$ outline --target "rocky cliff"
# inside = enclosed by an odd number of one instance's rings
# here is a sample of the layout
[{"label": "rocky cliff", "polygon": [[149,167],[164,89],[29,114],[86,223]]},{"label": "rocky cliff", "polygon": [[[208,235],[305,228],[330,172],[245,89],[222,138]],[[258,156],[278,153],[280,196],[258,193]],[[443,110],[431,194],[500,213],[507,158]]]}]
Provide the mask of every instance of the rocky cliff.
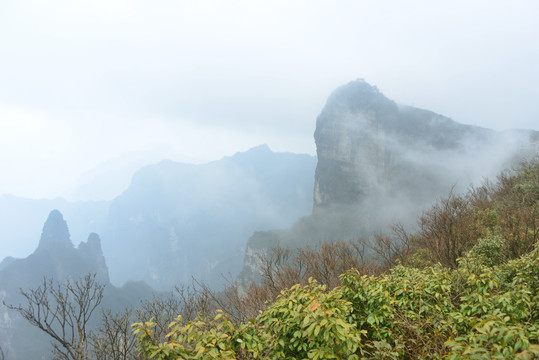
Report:
[{"label": "rocky cliff", "polygon": [[405,196],[408,201],[422,205],[445,193],[454,185],[460,190],[486,177],[494,176],[501,170],[508,167],[531,150],[530,145],[539,136],[537,131],[497,131],[458,123],[453,120],[430,111],[399,105],[387,98],[375,87],[362,80],[357,80],[339,88],[332,93],[317,120],[315,135],[318,159],[315,179],[314,210],[341,205],[356,207],[375,197],[392,198]]},{"label": "rocky cliff", "polygon": [[58,209],[69,224],[69,229],[71,237],[76,240],[85,239],[89,233],[94,232],[103,236],[108,212],[109,202],[104,201],[70,202],[62,198],[50,199],[27,199],[9,195],[0,195],[0,260],[8,256],[19,258],[26,257],[36,249],[36,234],[40,233],[44,221],[52,209]]},{"label": "rocky cliff", "polygon": [[501,171],[537,153],[539,132],[530,130],[497,131],[463,124],[433,112],[398,104],[386,97],[375,87],[362,80],[357,80],[338,88],[331,94],[316,121],[315,138],[318,162],[316,167],[312,214],[300,220],[287,231],[258,232],[249,239],[242,277],[256,279],[252,275],[256,268],[256,256],[265,248],[277,245],[290,246],[316,245],[321,242],[354,239],[387,229],[395,220],[413,228],[418,215],[439,197],[447,195],[450,190],[463,191],[471,184],[476,184],[485,178],[492,178]]},{"label": "rocky cliff", "polygon": [[67,278],[76,279],[91,272],[96,273],[99,281],[105,284],[109,283],[108,269],[101,248],[101,241],[97,234],[90,234],[87,242],[81,242],[78,248],[74,247],[71,240],[68,227],[61,213],[57,210],[52,210],[45,223],[38,246],[32,254],[22,259],[11,259],[0,269],[0,290],[9,293],[14,293],[20,288],[29,288],[40,284],[44,277],[51,277],[57,280],[61,281]]}]

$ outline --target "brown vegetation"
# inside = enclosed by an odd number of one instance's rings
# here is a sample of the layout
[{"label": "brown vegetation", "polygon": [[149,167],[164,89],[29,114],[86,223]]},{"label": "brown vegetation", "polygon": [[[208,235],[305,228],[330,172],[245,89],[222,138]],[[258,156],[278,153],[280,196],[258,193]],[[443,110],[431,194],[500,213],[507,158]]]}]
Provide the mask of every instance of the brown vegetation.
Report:
[{"label": "brown vegetation", "polygon": [[[106,311],[102,313],[102,326],[90,334],[91,354],[97,359],[144,359],[136,354],[135,341],[129,325],[134,320],[152,322],[151,344],[158,344],[166,341],[170,329],[168,325],[181,315],[183,323],[195,324],[202,319],[199,331],[216,324],[210,320],[219,308],[233,327],[251,323],[286,292],[298,284],[306,288],[313,287],[313,281],[329,291],[342,287],[342,274],[353,268],[356,275],[349,277],[360,290],[374,284],[381,289],[387,285],[376,283],[376,278],[362,276],[383,274],[396,279],[412,279],[409,285],[397,284],[390,285],[400,289],[403,301],[414,296],[410,289],[417,291],[421,305],[423,288],[415,288],[423,281],[421,277],[434,276],[431,285],[438,295],[431,299],[434,317],[418,321],[414,314],[394,311],[392,323],[396,324],[403,342],[394,346],[391,351],[401,351],[403,346],[417,352],[408,354],[411,359],[427,350],[440,355],[448,351],[445,344],[450,332],[433,341],[430,334],[435,333],[438,323],[434,322],[440,311],[449,314],[451,309],[442,307],[449,304],[456,309],[465,295],[473,299],[475,292],[460,288],[467,280],[460,272],[470,270],[461,264],[469,253],[480,262],[485,275],[490,267],[530,252],[538,241],[539,232],[539,163],[526,165],[516,173],[502,173],[494,184],[486,182],[462,195],[451,192],[422,214],[418,221],[418,232],[410,233],[400,224],[394,226],[390,235],[377,233],[372,238],[321,244],[317,247],[298,249],[277,248],[269,255],[261,259],[262,282],[241,289],[233,281],[221,292],[214,292],[204,284],[195,281],[190,287],[177,287],[167,296],[158,296],[142,303],[139,309],[116,314]],[[77,309],[62,299],[76,299],[86,322],[101,299],[102,288],[91,276],[64,289],[46,281],[39,289],[21,293],[28,299],[28,307],[9,307],[20,312],[26,319],[46,332],[56,340],[55,350],[66,359],[84,359],[88,349],[77,350],[82,341],[86,344],[86,335],[78,335],[68,339],[53,332],[52,319],[48,316],[64,308],[72,312]],[[448,291],[441,282],[451,280],[449,274],[456,277],[445,303],[440,303],[441,296]],[[372,345],[380,355],[387,344],[381,338]],[[50,293],[63,308],[52,307],[46,300]],[[68,323],[76,330],[85,329],[68,317]],[[360,299],[374,309],[380,308],[366,297]],[[384,291],[377,290],[368,296],[386,296]],[[436,264],[432,269],[423,273],[422,269]],[[310,305],[315,311],[319,306],[316,302]],[[242,358],[242,350],[238,350],[237,357]],[[450,326],[451,332],[459,330]],[[364,309],[360,303],[357,309]],[[64,295],[66,290],[71,296]]]}]

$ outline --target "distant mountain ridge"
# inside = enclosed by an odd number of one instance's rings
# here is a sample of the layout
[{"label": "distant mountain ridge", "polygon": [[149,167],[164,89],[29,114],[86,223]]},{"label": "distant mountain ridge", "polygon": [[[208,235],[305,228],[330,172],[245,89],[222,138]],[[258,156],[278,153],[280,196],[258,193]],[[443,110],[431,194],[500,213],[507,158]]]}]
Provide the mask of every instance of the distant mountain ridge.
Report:
[{"label": "distant mountain ridge", "polygon": [[[275,153],[264,145],[202,166],[165,161],[141,169],[133,178],[131,186],[112,202],[86,202],[70,203],[62,199],[48,200],[30,200],[7,196],[0,197],[0,210],[3,236],[15,242],[21,235],[33,232],[36,239],[35,222],[47,207],[57,205],[67,209],[77,228],[76,234],[88,231],[88,239],[74,246],[66,220],[59,210],[50,211],[35,250],[25,258],[6,257],[0,263],[0,299],[12,304],[25,303],[19,294],[19,289],[30,289],[41,285],[45,276],[59,283],[67,279],[75,280],[89,273],[96,273],[98,281],[106,285],[103,307],[118,310],[137,304],[139,299],[152,296],[154,289],[139,280],[145,280],[168,291],[173,285],[190,282],[194,276],[215,286],[224,282],[223,277],[241,269],[246,241],[250,234],[258,229],[288,226],[300,216],[311,211],[316,157],[287,153]],[[35,358],[48,348],[49,340],[37,329],[29,325],[15,313],[0,306],[0,344],[13,360]],[[110,278],[125,286],[119,288],[111,285]],[[25,346],[29,336],[33,338],[32,346]],[[95,233],[96,228],[102,233],[104,241]]]},{"label": "distant mountain ridge", "polygon": [[91,233],[88,237],[87,242],[81,242],[77,248],[73,246],[66,221],[58,210],[52,210],[49,215],[44,225],[39,244],[34,252],[24,259],[13,259],[0,270],[0,290],[12,294],[17,292],[19,288],[29,288],[40,284],[44,277],[53,277],[59,280],[67,278],[78,278],[91,272],[97,274],[97,280],[105,284],[109,283],[108,269],[101,248],[101,240],[97,234]]},{"label": "distant mountain ridge", "polygon": [[[462,124],[431,111],[400,105],[387,98],[375,87],[360,79],[335,89],[317,119],[315,137],[317,156],[272,152],[266,144],[201,166],[167,160],[141,168],[133,177],[129,188],[110,202],[69,203],[62,199],[35,201],[0,195],[0,237],[18,242],[25,228],[35,228],[36,220],[49,208],[62,208],[79,239],[91,232],[100,233],[112,283],[121,284],[130,280],[143,280],[158,289],[167,289],[176,284],[189,282],[195,277],[215,287],[223,284],[223,276],[235,277],[243,267],[243,278],[249,278],[255,270],[255,260],[259,253],[277,245],[294,246],[355,238],[386,229],[395,219],[412,227],[418,214],[437,198],[446,194],[453,187],[458,191],[515,164],[530,154],[537,154],[539,133],[531,130],[497,131]],[[0,264],[0,272],[21,262],[8,256]],[[97,252],[95,239],[79,245],[79,249]],[[60,241],[67,249],[74,245]],[[18,212],[29,216],[19,219]]]},{"label": "distant mountain ridge", "polygon": [[129,279],[141,279],[159,289],[167,289],[175,284],[192,282],[193,276],[214,286],[224,284],[223,276],[235,276],[241,269],[247,239],[254,231],[289,226],[299,217],[310,213],[312,206],[313,177],[317,159],[313,156],[272,152],[266,144],[207,164],[193,165],[165,161],[143,168],[134,175],[131,186],[111,203],[106,238],[111,240],[104,244],[104,250],[110,265],[113,282],[120,283]]},{"label": "distant mountain ridge", "polygon": [[[223,276],[235,275],[241,267],[246,241],[254,231],[289,226],[299,217],[310,213],[312,206],[312,194],[316,158],[309,155],[273,152],[266,144],[207,164],[197,165],[180,163],[168,160],[141,168],[133,177],[130,187],[112,201],[86,202],[71,203],[60,198],[53,200],[29,200],[6,195],[0,196],[0,240],[12,243],[25,243],[27,247],[35,246],[35,236],[46,214],[52,209],[59,208],[70,224],[75,240],[92,232],[100,234],[112,281],[118,285],[130,280],[144,280],[159,288],[165,289],[182,282],[190,282],[193,276],[217,284],[223,284]],[[8,256],[0,264],[0,269],[17,258]]]}]

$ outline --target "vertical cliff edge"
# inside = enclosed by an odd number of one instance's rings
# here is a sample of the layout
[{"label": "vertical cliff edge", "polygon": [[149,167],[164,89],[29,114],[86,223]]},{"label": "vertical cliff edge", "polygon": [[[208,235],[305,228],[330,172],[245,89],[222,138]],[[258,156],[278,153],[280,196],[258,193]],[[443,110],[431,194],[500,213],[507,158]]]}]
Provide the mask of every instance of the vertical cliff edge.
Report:
[{"label": "vertical cliff edge", "polygon": [[479,184],[483,179],[495,177],[498,173],[538,154],[539,132],[532,130],[515,130],[499,131],[463,124],[431,111],[400,105],[384,96],[377,88],[360,79],[337,88],[329,97],[316,122],[315,140],[317,149],[317,163],[313,196],[313,210],[310,216],[300,219],[288,230],[257,232],[248,241],[244,267],[239,280],[244,282],[257,279],[257,258],[275,246],[294,247],[309,245],[316,246],[322,242],[353,239],[385,231],[396,221],[412,229],[421,212],[452,189],[458,192],[464,191],[472,184]]}]

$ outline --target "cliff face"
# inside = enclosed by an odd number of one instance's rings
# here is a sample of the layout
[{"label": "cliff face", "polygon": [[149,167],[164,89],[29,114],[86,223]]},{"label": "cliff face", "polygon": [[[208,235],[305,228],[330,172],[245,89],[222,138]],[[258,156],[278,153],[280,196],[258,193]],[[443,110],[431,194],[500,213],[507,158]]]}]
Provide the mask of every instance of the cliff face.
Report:
[{"label": "cliff face", "polygon": [[497,131],[458,123],[451,119],[427,110],[399,105],[387,98],[375,87],[362,80],[356,80],[337,89],[332,93],[317,119],[314,137],[317,148],[317,163],[313,196],[313,210],[311,215],[298,221],[287,231],[271,231],[255,233],[248,242],[244,268],[241,275],[243,281],[256,279],[256,255],[276,245],[288,247],[309,245],[316,246],[321,242],[354,239],[389,229],[397,221],[410,228],[414,226],[419,215],[439,198],[448,194],[451,189],[458,192],[464,191],[472,184],[477,184],[486,178],[493,178],[500,172],[537,153],[539,132],[530,130]]},{"label": "cliff face", "polygon": [[448,118],[429,111],[398,105],[384,96],[378,89],[362,80],[357,80],[341,87],[334,91],[318,118],[315,134],[318,161],[315,178],[314,211],[341,206],[351,206],[356,208],[365,202],[396,198],[423,207],[436,198],[446,193],[455,185],[459,191],[486,177],[494,176],[501,170],[514,163],[516,159],[526,155],[526,144],[531,144],[538,132],[530,131],[501,132],[458,123]]},{"label": "cliff face", "polygon": [[317,120],[317,125],[315,133],[315,140],[317,148],[318,162],[315,178],[314,201],[315,208],[325,207],[337,204],[354,204],[361,200],[369,191],[369,184],[372,180],[366,175],[376,173],[380,179],[387,174],[391,160],[385,139],[388,131],[379,119],[393,119],[398,110],[396,104],[386,98],[374,88],[363,82],[356,82],[351,85],[349,90],[342,88],[333,93]]}]

